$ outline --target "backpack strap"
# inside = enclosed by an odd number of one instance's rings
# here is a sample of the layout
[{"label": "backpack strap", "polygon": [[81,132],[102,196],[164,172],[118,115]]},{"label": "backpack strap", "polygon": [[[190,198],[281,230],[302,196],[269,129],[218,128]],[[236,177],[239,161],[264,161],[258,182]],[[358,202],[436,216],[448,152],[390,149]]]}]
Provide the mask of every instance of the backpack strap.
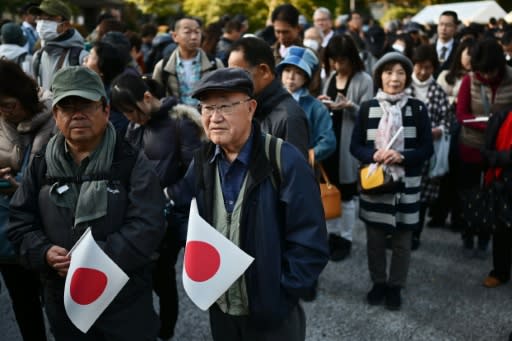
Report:
[{"label": "backpack strap", "polygon": [[272,175],[271,180],[273,185],[276,190],[279,190],[281,183],[281,151],[283,140],[275,137],[269,134],[265,133],[264,136],[264,146],[265,154],[267,158],[270,162],[272,166]]},{"label": "backpack strap", "polygon": [[68,62],[70,66],[73,66],[80,65],[80,60],[79,60],[81,52],[83,51],[83,48],[79,46],[74,46],[69,49]]},{"label": "backpack strap", "polygon": [[166,69],[165,71],[165,67],[168,62],[170,58],[170,55],[164,58],[162,64],[162,70],[161,74],[162,80],[162,84],[164,88],[164,90],[167,94],[168,80],[170,74]]},{"label": "backpack strap", "polygon": [[108,173],[101,173],[71,177],[47,177],[47,168],[44,151],[38,152],[34,158],[34,161],[37,172],[37,187],[40,188],[45,185],[51,185],[57,182],[62,184],[69,183],[81,184],[81,183],[89,181],[98,181],[107,180],[113,184],[120,183],[129,193],[130,185],[130,178],[137,159],[137,150],[126,142],[124,141],[116,142],[116,148],[110,172]]},{"label": "backpack strap", "polygon": [[39,72],[40,72],[40,68],[41,60],[43,54],[46,50],[46,47],[44,47],[39,50],[35,52],[33,59],[33,73],[35,78],[39,81],[40,77]]},{"label": "backpack strap", "polygon": [[25,52],[21,54],[16,58],[15,63],[21,67],[22,67],[23,62],[25,61],[26,57],[28,54],[28,52]]}]

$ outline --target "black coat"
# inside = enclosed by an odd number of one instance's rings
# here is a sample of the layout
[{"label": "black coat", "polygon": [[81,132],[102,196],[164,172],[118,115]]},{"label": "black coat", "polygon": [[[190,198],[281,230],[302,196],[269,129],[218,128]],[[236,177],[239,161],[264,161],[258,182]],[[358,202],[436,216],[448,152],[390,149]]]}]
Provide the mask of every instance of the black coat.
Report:
[{"label": "black coat", "polygon": [[307,160],[309,141],[309,134],[307,118],[303,110],[290,94],[286,91],[278,80],[274,79],[256,98],[258,104],[254,118],[260,125],[262,131],[285,140],[298,148]]}]

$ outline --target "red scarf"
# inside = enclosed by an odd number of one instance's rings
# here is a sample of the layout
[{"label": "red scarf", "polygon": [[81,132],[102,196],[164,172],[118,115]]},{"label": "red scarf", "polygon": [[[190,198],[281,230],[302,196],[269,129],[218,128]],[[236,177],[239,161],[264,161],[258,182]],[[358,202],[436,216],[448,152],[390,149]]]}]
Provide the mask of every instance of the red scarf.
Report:
[{"label": "red scarf", "polygon": [[[497,151],[503,151],[512,149],[512,112],[507,115],[507,117],[502,124],[498,132],[495,145]],[[488,169],[485,175],[485,183],[489,184],[495,179],[499,179],[501,175],[502,171],[502,167],[497,167]]]}]

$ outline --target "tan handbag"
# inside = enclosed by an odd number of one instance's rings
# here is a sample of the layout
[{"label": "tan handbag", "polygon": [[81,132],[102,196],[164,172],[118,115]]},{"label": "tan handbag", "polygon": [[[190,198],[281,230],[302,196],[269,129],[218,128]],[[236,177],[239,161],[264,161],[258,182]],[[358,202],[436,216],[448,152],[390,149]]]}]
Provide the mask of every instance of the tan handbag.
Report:
[{"label": "tan handbag", "polygon": [[319,163],[319,168],[323,182],[320,183],[320,188],[321,196],[324,212],[325,219],[331,219],[339,217],[342,215],[341,202],[341,193],[335,185],[331,184],[325,171],[322,165]]}]

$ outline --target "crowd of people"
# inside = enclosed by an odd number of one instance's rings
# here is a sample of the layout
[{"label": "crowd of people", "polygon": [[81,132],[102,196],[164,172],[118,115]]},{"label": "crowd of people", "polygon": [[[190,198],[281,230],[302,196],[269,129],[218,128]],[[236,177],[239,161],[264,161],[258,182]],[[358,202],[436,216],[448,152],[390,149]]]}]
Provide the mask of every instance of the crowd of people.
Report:
[{"label": "crowd of people", "polygon": [[[209,309],[212,336],[216,340],[305,340],[306,321],[300,301],[315,300],[318,277],[329,260],[339,263],[351,255],[353,230],[359,217],[365,225],[370,288],[365,301],[399,311],[413,251],[421,247],[422,227],[450,229],[461,235],[461,252],[467,257],[492,258],[493,267],[482,284],[490,289],[510,281],[512,242],[512,67],[512,29],[502,20],[464,26],[454,11],[442,12],[434,28],[408,20],[389,22],[386,27],[354,10],[341,22],[335,21],[329,9],[322,7],[305,14],[289,3],[277,6],[270,14],[268,26],[251,34],[244,14],[227,15],[206,26],[198,17],[177,17],[172,28],[146,23],[136,30],[127,30],[118,9],[100,14],[96,28],[87,35],[72,23],[72,11],[62,0],[45,0],[25,5],[20,10],[21,23],[2,21],[0,41],[0,269],[24,340],[46,340],[44,313],[56,340],[171,340],[178,316],[178,296],[175,265],[185,243],[189,204],[195,196],[201,217],[256,260]],[[88,227],[102,249],[131,279],[86,334],[75,327],[65,312],[63,298],[65,280],[71,259],[69,251]],[[499,200],[492,224],[476,224],[466,213],[470,191],[490,191]],[[318,181],[318,167],[322,167],[341,194],[342,217],[325,221]],[[360,170],[369,164],[371,172],[383,170],[385,185],[372,192],[362,189]],[[152,291],[159,297],[159,312],[153,310]],[[308,25],[304,14],[314,20]]]}]

